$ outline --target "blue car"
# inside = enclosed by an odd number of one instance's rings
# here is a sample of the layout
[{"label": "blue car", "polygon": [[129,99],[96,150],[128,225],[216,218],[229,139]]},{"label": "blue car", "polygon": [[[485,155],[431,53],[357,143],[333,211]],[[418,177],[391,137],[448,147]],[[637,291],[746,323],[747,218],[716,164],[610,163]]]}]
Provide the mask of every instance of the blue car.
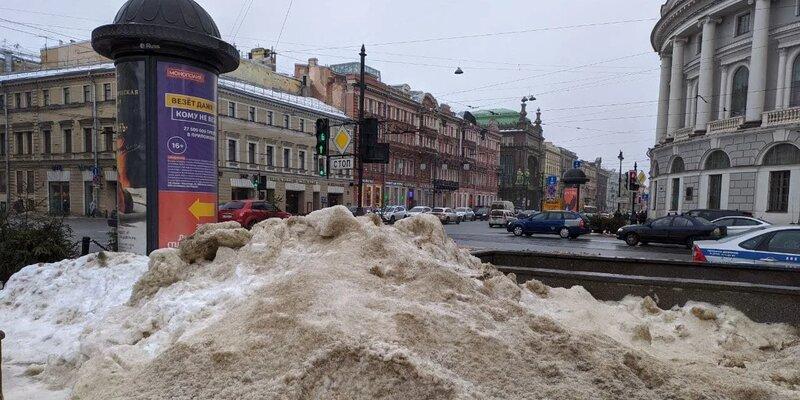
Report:
[{"label": "blue car", "polygon": [[568,238],[574,239],[581,235],[586,234],[591,232],[586,222],[578,213],[566,211],[547,211],[535,214],[529,217],[512,222],[507,226],[507,230],[517,236],[537,234],[556,234],[565,239]]}]

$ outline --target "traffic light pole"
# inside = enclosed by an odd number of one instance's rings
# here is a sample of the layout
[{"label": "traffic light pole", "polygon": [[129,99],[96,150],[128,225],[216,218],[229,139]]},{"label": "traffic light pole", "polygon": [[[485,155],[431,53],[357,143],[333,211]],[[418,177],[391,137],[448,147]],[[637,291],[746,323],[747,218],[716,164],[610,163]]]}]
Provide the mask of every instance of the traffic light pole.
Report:
[{"label": "traffic light pole", "polygon": [[356,147],[355,151],[356,155],[355,159],[357,164],[358,181],[357,192],[357,205],[356,214],[357,216],[364,215],[362,194],[363,190],[363,167],[361,139],[363,123],[364,121],[364,107],[365,101],[364,99],[366,87],[365,78],[365,58],[366,56],[365,47],[362,43],[360,54],[360,67],[359,90],[359,115],[357,131],[357,137],[355,143]]},{"label": "traffic light pole", "polygon": [[[636,224],[637,221],[635,207],[635,202],[636,190],[631,190],[631,216],[630,216],[632,224]],[[634,184],[635,178],[632,177],[629,181],[633,181],[628,184],[632,188],[638,188],[638,186]],[[638,171],[638,167],[635,162],[633,171],[634,171]]]}]

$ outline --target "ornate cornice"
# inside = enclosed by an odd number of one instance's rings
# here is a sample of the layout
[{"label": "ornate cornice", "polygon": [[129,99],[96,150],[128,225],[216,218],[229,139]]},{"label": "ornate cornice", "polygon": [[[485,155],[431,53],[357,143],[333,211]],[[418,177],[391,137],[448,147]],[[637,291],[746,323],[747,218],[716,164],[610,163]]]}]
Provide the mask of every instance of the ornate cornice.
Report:
[{"label": "ornate cornice", "polygon": [[690,21],[697,21],[708,17],[707,12],[711,9],[720,7],[724,8],[737,3],[742,3],[747,0],[728,0],[724,1],[714,0],[674,0],[668,2],[662,6],[662,17],[656,24],[651,34],[651,44],[656,52],[661,51],[665,42],[675,35],[674,30],[681,25]]}]

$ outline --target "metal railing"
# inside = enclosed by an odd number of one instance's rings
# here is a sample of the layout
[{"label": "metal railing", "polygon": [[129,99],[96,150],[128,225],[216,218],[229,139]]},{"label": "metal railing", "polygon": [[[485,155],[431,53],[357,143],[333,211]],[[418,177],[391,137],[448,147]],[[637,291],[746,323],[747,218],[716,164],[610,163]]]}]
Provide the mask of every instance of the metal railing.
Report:
[{"label": "metal railing", "polygon": [[732,132],[738,130],[743,123],[744,125],[744,117],[742,116],[735,117],[713,121],[708,123],[707,128],[707,134],[728,132]]},{"label": "metal railing", "polygon": [[800,123],[800,106],[786,109],[769,111],[762,113],[762,126],[766,127],[797,123]]},{"label": "metal railing", "polygon": [[671,136],[674,138],[674,141],[688,140],[689,136],[692,132],[693,131],[693,127],[686,127],[677,130],[673,132]]}]

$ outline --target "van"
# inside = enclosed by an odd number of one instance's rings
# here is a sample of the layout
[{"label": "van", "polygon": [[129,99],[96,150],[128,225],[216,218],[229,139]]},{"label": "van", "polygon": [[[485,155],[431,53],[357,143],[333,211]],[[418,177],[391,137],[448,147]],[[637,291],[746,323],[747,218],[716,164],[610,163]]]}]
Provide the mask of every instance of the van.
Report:
[{"label": "van", "polygon": [[507,226],[510,223],[517,220],[512,210],[498,209],[494,209],[490,212],[489,223],[489,227],[492,228],[496,226],[503,227]]},{"label": "van", "polygon": [[490,210],[507,210],[512,212],[516,209],[515,208],[512,202],[508,201],[498,200],[499,201],[494,201],[491,203]]}]

